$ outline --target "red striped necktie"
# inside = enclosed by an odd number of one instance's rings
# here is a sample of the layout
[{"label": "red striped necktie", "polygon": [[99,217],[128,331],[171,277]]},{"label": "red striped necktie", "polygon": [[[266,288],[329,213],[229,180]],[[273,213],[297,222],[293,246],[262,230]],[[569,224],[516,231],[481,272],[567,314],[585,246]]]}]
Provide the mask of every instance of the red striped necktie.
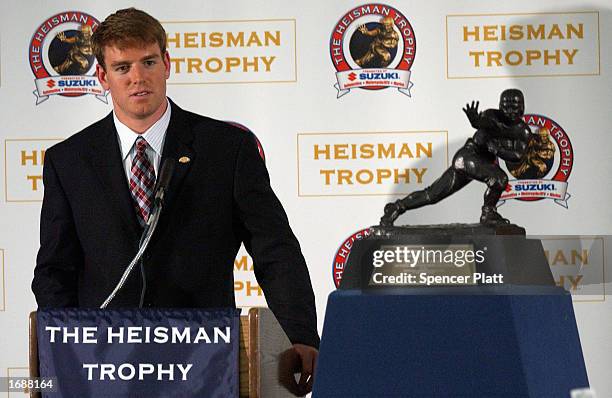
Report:
[{"label": "red striped necktie", "polygon": [[155,178],[155,172],[152,164],[145,151],[149,146],[146,140],[142,137],[138,137],[135,143],[136,152],[132,162],[130,180],[130,190],[133,198],[138,220],[141,226],[145,225],[148,219],[152,209],[153,201]]}]

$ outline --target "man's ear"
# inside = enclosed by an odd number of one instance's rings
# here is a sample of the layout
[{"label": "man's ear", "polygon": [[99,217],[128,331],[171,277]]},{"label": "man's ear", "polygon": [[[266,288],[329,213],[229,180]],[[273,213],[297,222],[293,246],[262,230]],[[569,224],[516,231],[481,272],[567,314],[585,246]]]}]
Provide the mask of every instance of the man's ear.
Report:
[{"label": "man's ear", "polygon": [[165,78],[168,79],[170,75],[170,59],[169,52],[166,50],[163,55],[162,57],[165,68]]},{"label": "man's ear", "polygon": [[104,67],[97,63],[96,68],[96,74],[99,81],[102,86],[105,90],[109,90],[110,86],[107,79],[107,74],[104,68]]}]

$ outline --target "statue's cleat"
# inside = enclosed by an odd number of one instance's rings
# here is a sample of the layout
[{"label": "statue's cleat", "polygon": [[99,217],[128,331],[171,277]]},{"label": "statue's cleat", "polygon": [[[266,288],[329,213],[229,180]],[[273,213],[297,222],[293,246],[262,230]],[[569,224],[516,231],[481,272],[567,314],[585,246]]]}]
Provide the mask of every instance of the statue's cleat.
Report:
[{"label": "statue's cleat", "polygon": [[397,201],[395,202],[389,203],[385,206],[384,210],[384,214],[381,218],[380,223],[381,226],[393,226],[394,222],[403,212],[401,207]]},{"label": "statue's cleat", "polygon": [[395,220],[390,217],[386,215],[383,215],[380,220],[380,226],[389,227],[389,226],[393,226],[394,221]]},{"label": "statue's cleat", "polygon": [[509,224],[510,222],[509,220],[501,216],[495,209],[491,208],[483,207],[482,212],[480,219],[480,223],[483,224],[493,225],[502,224]]}]

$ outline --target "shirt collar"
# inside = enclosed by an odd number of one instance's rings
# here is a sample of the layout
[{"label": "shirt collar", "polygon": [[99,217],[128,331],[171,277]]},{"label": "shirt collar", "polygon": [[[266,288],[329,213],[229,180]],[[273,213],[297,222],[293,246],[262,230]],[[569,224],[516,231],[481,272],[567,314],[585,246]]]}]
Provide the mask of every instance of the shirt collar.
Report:
[{"label": "shirt collar", "polygon": [[160,119],[156,121],[153,125],[142,134],[138,134],[136,133],[118,119],[114,111],[113,114],[113,119],[118,135],[121,149],[122,159],[125,160],[134,145],[136,140],[140,135],[144,138],[152,149],[159,155],[161,155],[166,131],[170,122],[171,110],[170,104],[167,99],[167,106],[166,110]]}]

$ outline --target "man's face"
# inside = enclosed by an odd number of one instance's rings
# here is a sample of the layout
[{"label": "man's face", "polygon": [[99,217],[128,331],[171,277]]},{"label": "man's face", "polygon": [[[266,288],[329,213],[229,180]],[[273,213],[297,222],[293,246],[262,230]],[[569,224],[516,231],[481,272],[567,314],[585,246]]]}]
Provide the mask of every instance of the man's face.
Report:
[{"label": "man's face", "polygon": [[121,122],[134,129],[134,126],[151,125],[160,118],[166,108],[166,80],[169,76],[170,70],[169,53],[162,55],[157,42],[138,48],[130,48],[120,49],[115,46],[108,46],[104,48],[105,69],[97,65],[97,76],[102,86],[111,93],[115,113]]},{"label": "man's face", "polygon": [[500,100],[500,109],[508,120],[515,122],[519,120],[523,116],[524,110],[524,102],[521,96],[515,93],[503,94]]}]

